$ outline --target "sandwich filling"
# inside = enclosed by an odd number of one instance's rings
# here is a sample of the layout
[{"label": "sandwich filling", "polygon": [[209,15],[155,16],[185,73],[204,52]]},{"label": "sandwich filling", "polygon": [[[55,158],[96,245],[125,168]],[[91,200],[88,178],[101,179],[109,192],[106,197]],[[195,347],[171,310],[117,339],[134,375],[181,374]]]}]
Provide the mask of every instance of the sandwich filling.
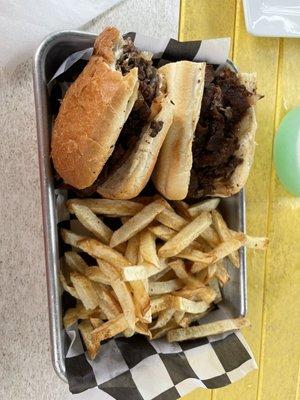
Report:
[{"label": "sandwich filling", "polygon": [[250,106],[254,104],[255,98],[255,94],[248,91],[241,83],[236,73],[227,68],[216,73],[212,65],[207,65],[206,68],[204,92],[199,120],[196,127],[192,150],[193,152],[193,163],[191,174],[188,197],[193,198],[198,198],[206,195],[210,193],[214,190],[216,182],[226,183],[242,160],[234,154],[239,147],[239,124]]}]

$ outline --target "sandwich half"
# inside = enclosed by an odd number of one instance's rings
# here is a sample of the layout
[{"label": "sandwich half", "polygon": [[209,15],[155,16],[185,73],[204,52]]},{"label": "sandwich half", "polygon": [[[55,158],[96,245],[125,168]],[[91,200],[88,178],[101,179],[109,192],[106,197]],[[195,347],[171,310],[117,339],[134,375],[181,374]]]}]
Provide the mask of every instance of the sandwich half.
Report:
[{"label": "sandwich half", "polygon": [[[198,198],[209,196],[227,197],[239,192],[246,182],[254,158],[255,142],[255,134],[257,126],[254,107],[260,96],[256,94],[256,74],[237,74],[228,68],[216,69],[211,65],[202,66],[204,74],[203,90],[201,94],[199,113],[195,121],[191,116],[191,108],[200,102],[198,95],[190,96],[183,105],[179,87],[187,85],[186,74],[181,73],[182,65],[175,63],[163,67],[160,71],[164,76],[168,85],[171,99],[175,104],[175,108],[173,122],[161,150],[153,175],[153,180],[156,187],[165,197],[171,200],[181,200],[185,198]],[[182,125],[189,124],[190,129],[182,129],[178,123],[178,119]]]},{"label": "sandwich half", "polygon": [[99,193],[108,198],[118,198],[123,199],[135,197],[146,185],[152,173],[160,148],[172,122],[173,114],[173,107],[167,95],[167,88],[156,68],[152,66],[151,54],[137,50],[130,39],[124,40],[116,28],[111,27],[105,29],[95,41],[93,55],[84,69],[67,91],[54,124],[51,146],[51,153],[55,169],[64,182],[74,188],[80,190],[82,195],[89,195],[98,189]]}]

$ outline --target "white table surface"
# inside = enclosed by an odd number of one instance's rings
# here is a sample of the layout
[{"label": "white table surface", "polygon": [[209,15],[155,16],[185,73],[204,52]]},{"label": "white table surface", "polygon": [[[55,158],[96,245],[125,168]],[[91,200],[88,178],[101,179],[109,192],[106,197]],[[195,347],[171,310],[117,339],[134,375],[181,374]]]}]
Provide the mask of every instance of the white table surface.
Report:
[{"label": "white table surface", "polygon": [[[74,396],[69,393],[67,385],[60,381],[52,368],[50,350],[44,256],[37,149],[34,102],[32,86],[32,60],[28,60],[13,72],[0,70],[0,227],[0,319],[1,323],[0,334],[0,398],[7,400],[49,399],[53,400],[84,399],[103,399],[97,392]],[[139,31],[152,36],[177,37],[179,14],[179,0],[125,0],[125,2],[115,7],[106,14],[88,24],[84,29],[93,32],[98,32],[108,25],[115,25],[122,31]]]}]

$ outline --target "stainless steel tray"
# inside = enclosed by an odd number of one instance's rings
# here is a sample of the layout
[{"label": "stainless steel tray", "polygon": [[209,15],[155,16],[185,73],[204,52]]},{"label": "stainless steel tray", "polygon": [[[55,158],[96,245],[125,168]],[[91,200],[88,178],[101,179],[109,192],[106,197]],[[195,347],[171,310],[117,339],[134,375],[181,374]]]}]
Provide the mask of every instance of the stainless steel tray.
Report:
[{"label": "stainless steel tray", "polygon": [[[58,279],[59,260],[57,222],[56,218],[55,197],[53,182],[51,161],[49,155],[49,146],[51,134],[52,116],[50,111],[47,84],[63,61],[72,53],[92,46],[96,35],[75,31],[62,31],[48,36],[41,44],[35,55],[33,72],[34,80],[34,89],[36,112],[39,161],[42,202],[44,235],[49,315],[53,367],[60,378],[65,381],[64,340],[64,334],[62,324],[62,315],[60,293],[60,287]],[[246,262],[245,251],[243,248],[240,252],[240,270],[228,265],[231,278],[230,282],[223,291],[223,303],[229,315],[233,317],[244,316],[246,312]],[[243,191],[235,196],[222,200],[220,208],[230,228],[245,232],[245,199]]]}]

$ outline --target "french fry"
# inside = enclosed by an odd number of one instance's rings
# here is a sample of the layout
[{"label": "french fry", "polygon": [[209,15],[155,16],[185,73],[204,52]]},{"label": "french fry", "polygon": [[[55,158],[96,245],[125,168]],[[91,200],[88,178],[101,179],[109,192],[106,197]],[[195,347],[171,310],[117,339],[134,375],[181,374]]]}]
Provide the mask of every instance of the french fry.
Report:
[{"label": "french fry", "polygon": [[159,251],[159,256],[165,258],[173,256],[179,253],[184,249],[190,245],[200,234],[202,232],[211,224],[212,219],[209,213],[203,213],[187,225],[179,232],[162,246]]},{"label": "french fry", "polygon": [[140,280],[135,280],[137,281],[131,281],[130,283],[131,289],[132,287],[134,301],[139,319],[142,322],[148,323],[152,321],[151,313],[150,298],[146,287],[145,286],[144,281]]},{"label": "french fry", "polygon": [[148,227],[148,230],[154,234],[155,236],[164,241],[167,241],[176,235],[176,231],[162,224],[161,225],[151,226]]},{"label": "french fry", "polygon": [[[122,278],[121,277],[121,272],[122,268],[117,267],[105,261],[98,258],[97,259],[97,263],[102,272],[108,277],[110,278],[110,281],[114,281],[114,280]],[[110,283],[111,286],[111,282]]]},{"label": "french fry", "polygon": [[[212,213],[213,224],[221,240],[224,242],[234,236],[230,231],[225,222],[222,216],[217,210],[213,210]],[[228,256],[233,265],[237,268],[239,268],[239,255],[238,251],[235,251],[228,255]]]},{"label": "french fry", "polygon": [[160,258],[161,264],[161,268],[160,272],[156,272],[155,274],[151,274],[149,277],[149,283],[150,281],[154,282],[158,281],[166,275],[170,270],[170,268],[166,262],[161,259]]},{"label": "french fry", "polygon": [[215,293],[215,297],[212,301],[216,304],[222,301],[222,296],[218,280],[215,278],[214,278],[209,281],[209,285],[213,290]]},{"label": "french fry", "polygon": [[84,239],[76,242],[78,247],[83,251],[96,258],[99,258],[107,262],[120,268],[131,264],[122,254],[108,246],[95,239]]},{"label": "french fry", "polygon": [[67,252],[65,252],[64,255],[66,262],[68,266],[72,271],[76,271],[84,275],[86,270],[88,267],[87,263],[83,260],[83,259],[78,253],[71,251]]},{"label": "french fry", "polygon": [[94,309],[88,309],[90,310],[85,309],[85,308],[81,301],[77,301],[76,307],[75,307],[78,319],[83,319],[81,320],[87,319],[91,317],[102,317],[99,307],[97,307]]},{"label": "french fry", "polygon": [[183,284],[178,279],[174,279],[172,280],[160,282],[149,282],[149,291],[150,295],[156,295],[168,293],[172,292],[178,289],[182,288]]},{"label": "french fry", "polygon": [[230,278],[229,274],[226,267],[225,268],[224,261],[223,263],[222,260],[214,264],[216,265],[216,269],[215,276],[220,281],[222,285],[226,284]]},{"label": "french fry", "polygon": [[130,266],[122,269],[121,273],[122,275],[122,280],[126,282],[126,281],[130,281],[143,280],[148,278],[148,274],[147,267],[146,267],[143,265],[133,265],[135,266]]},{"label": "french fry", "polygon": [[101,219],[96,216],[87,206],[80,204],[73,203],[70,208],[72,209],[80,223],[96,236],[100,240],[104,243],[108,244],[111,238],[113,232],[109,227],[105,225]]},{"label": "french fry", "polygon": [[134,330],[135,326],[136,319],[135,312],[135,307],[132,296],[128,287],[126,283],[120,280],[114,280],[111,284],[111,285],[116,296],[119,301],[120,305],[122,309],[129,328]]},{"label": "french fry", "polygon": [[65,329],[66,329],[71,326],[75,323],[76,323],[78,318],[77,317],[77,313],[75,308],[69,308],[65,313],[63,318],[63,322]]},{"label": "french fry", "polygon": [[191,217],[194,218],[201,214],[203,212],[209,212],[217,208],[219,204],[220,200],[219,198],[213,198],[211,199],[205,200],[190,206],[188,210]]},{"label": "french fry", "polygon": [[150,263],[158,267],[159,267],[160,263],[157,253],[156,249],[155,236],[149,230],[145,230],[140,233],[140,247],[139,251],[140,255],[145,261]]},{"label": "french fry", "polygon": [[267,247],[269,243],[269,239],[265,237],[255,237],[247,235],[246,236],[246,240],[245,245],[247,248],[259,250],[265,250]]},{"label": "french fry", "polygon": [[154,314],[159,312],[167,308],[166,297],[164,296],[159,296],[161,297],[151,298],[150,302],[151,306],[151,313]]},{"label": "french fry", "polygon": [[73,205],[82,205],[87,207],[96,214],[99,214],[111,216],[116,216],[120,217],[125,216],[133,216],[143,208],[143,205],[137,202],[125,200],[120,200],[98,199],[71,199],[67,201],[67,206],[70,212],[74,212],[73,209]]},{"label": "french fry", "polygon": [[185,328],[189,326],[192,322],[197,321],[202,318],[206,316],[213,308],[214,307],[209,307],[205,312],[197,314],[192,314],[186,313],[183,319],[181,320],[180,325],[181,327]]},{"label": "french fry", "polygon": [[197,262],[197,261],[193,263],[191,270],[192,273],[196,273],[201,271],[211,266],[206,263],[206,264],[202,262]]},{"label": "french fry", "polygon": [[166,335],[168,331],[172,330],[177,327],[177,323],[171,320],[167,325],[163,327],[152,331],[152,340],[160,338]]},{"label": "french fry", "polygon": [[148,325],[146,323],[138,322],[137,321],[135,329],[137,333],[144,335],[149,337],[150,341],[152,338],[152,334],[148,327]]},{"label": "french fry", "polygon": [[76,272],[71,272],[70,274],[70,278],[73,285],[77,293],[79,298],[82,302],[85,308],[88,309],[95,309],[99,304],[99,299],[92,282],[84,276]]},{"label": "french fry", "polygon": [[94,329],[90,321],[88,320],[83,320],[78,326],[80,332],[87,349],[88,354],[91,360],[93,360],[96,356],[99,350],[100,346],[100,342],[96,343],[95,341],[92,341],[92,337],[91,334]]},{"label": "french fry", "polygon": [[111,279],[98,267],[88,267],[86,270],[86,277],[92,281],[100,283],[107,285],[110,285],[111,281]]},{"label": "french fry", "polygon": [[77,244],[77,242],[82,240],[87,239],[87,237],[80,235],[77,234],[69,230],[63,228],[60,230],[61,236],[62,238],[65,243],[70,245],[74,247],[78,247]]},{"label": "french fry", "polygon": [[209,304],[203,301],[199,301],[197,302],[187,299],[183,297],[169,295],[166,300],[168,303],[170,308],[172,308],[179,311],[184,311],[190,313],[196,314],[204,312],[209,308]]},{"label": "french fry", "polygon": [[178,258],[183,258],[192,261],[201,263],[207,265],[211,264],[215,262],[216,262],[217,255],[216,255],[211,251],[210,253],[206,253],[202,252],[201,251],[188,246],[187,248],[186,248],[178,254],[177,255]]},{"label": "french fry", "polygon": [[123,314],[120,314],[120,315],[113,319],[103,324],[102,325],[91,332],[92,342],[96,345],[100,342],[104,340],[108,339],[118,334],[123,332],[128,326],[127,320]]},{"label": "french fry", "polygon": [[103,322],[104,321],[99,318],[91,317],[89,320],[93,328],[94,329],[98,328],[101,324],[102,325]]},{"label": "french fry", "polygon": [[165,208],[163,211],[156,216],[156,220],[162,224],[176,231],[177,231],[181,230],[184,226],[188,224],[188,221],[186,220],[175,212],[174,210],[169,208]]},{"label": "french fry", "polygon": [[251,326],[248,320],[244,318],[238,318],[236,319],[229,319],[221,321],[214,322],[192,327],[175,329],[167,333],[167,339],[169,342],[182,341],[187,340],[204,337],[211,335],[214,335],[229,331],[234,330],[240,329],[244,327]]},{"label": "french fry", "polygon": [[124,225],[114,232],[110,241],[110,246],[114,247],[121,243],[125,242],[136,234],[141,231],[149,225],[155,218],[167,205],[166,201],[162,199],[159,199],[145,206],[142,210],[127,221]]},{"label": "french fry", "polygon": [[175,312],[175,310],[171,309],[165,309],[159,313],[157,321],[155,323],[151,329],[152,330],[158,329],[161,328],[167,324],[172,318]]},{"label": "french fry", "polygon": [[61,271],[59,273],[59,278],[62,286],[65,291],[69,293],[69,294],[75,298],[80,299],[80,298],[75,288],[69,285],[68,284],[65,278],[65,277]]},{"label": "french fry", "polygon": [[140,235],[138,234],[128,240],[125,253],[125,256],[129,261],[132,265],[136,265],[138,261],[139,253],[140,239]]},{"label": "french fry", "polygon": [[173,294],[174,296],[178,296],[186,298],[192,300],[196,301],[200,300],[204,301],[208,304],[213,303],[216,297],[216,293],[214,289],[210,287],[204,285],[202,282],[198,281],[199,286],[191,289],[185,288],[178,291]]},{"label": "french fry", "polygon": [[212,226],[209,226],[208,228],[203,231],[200,235],[201,238],[205,240],[208,245],[213,248],[213,247],[217,246],[220,242],[220,240],[217,234]]},{"label": "french fry", "polygon": [[94,287],[97,292],[99,300],[98,299],[100,309],[102,310],[109,320],[112,319],[116,318],[117,316],[121,314],[122,310],[120,305],[113,293],[113,291],[108,289],[108,288],[103,285],[98,283],[94,283]]},{"label": "french fry", "polygon": [[241,247],[243,246],[245,240],[243,234],[240,235],[236,238],[228,239],[228,240],[221,243],[213,249],[210,253],[211,256],[215,257],[215,261],[213,262],[216,262],[222,259],[237,250]]},{"label": "french fry", "polygon": [[189,212],[189,205],[183,201],[174,201],[172,204],[176,212],[185,219],[188,220],[192,219],[191,218],[191,216]]},{"label": "french fry", "polygon": [[179,310],[175,311],[174,316],[174,321],[179,325],[181,325],[181,321],[182,321],[185,315],[185,311],[177,311]]}]

